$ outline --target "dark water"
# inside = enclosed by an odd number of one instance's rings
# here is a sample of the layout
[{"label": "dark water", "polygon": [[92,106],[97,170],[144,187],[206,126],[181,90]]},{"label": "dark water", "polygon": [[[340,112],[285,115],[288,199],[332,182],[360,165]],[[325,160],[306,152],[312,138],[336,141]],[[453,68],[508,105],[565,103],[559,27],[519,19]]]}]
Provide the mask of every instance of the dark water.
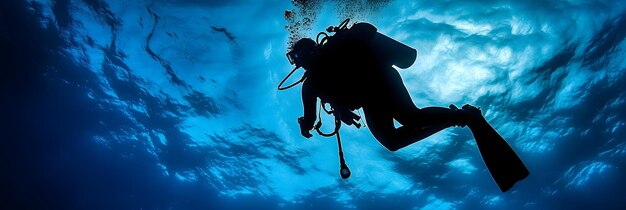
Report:
[{"label": "dark water", "polygon": [[[289,2],[199,1],[134,1],[124,2],[89,0],[27,1],[13,0],[0,2],[0,98],[0,170],[2,195],[0,201],[2,209],[437,209],[624,209],[626,153],[624,104],[626,15],[623,2],[470,2],[444,3],[388,1],[341,3],[323,1],[305,11]],[[417,106],[474,103],[484,108],[486,117],[513,146],[531,171],[531,176],[503,195],[492,181],[467,130],[456,127],[394,154],[381,147],[366,129],[344,128],[345,153],[354,175],[347,181],[339,179],[335,145],[332,140],[300,138],[296,118],[301,115],[299,90],[276,93],[275,86],[290,67],[284,56],[291,35],[284,25],[295,23],[283,16],[289,8],[313,19],[303,32],[307,37],[346,16],[375,23],[383,32],[419,49],[417,65],[401,73]],[[439,84],[453,84],[442,90]],[[361,10],[345,9],[360,6]]]}]

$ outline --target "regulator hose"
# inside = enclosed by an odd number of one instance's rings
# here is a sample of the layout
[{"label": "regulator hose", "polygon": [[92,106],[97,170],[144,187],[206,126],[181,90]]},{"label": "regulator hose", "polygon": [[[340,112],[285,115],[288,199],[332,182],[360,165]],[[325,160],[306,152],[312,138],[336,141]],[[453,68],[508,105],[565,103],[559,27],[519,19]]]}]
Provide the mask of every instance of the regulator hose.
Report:
[{"label": "regulator hose", "polygon": [[296,66],[279,84],[278,86],[278,90],[285,90],[290,88],[302,82],[307,78],[303,75],[301,79],[292,84],[285,87],[281,87],[285,82],[296,70],[300,68],[300,66]]}]

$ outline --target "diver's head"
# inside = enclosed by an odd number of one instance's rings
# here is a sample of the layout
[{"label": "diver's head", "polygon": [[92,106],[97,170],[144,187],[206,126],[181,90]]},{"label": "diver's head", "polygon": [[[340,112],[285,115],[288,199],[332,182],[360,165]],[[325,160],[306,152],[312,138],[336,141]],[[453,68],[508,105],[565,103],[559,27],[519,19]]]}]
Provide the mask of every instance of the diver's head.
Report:
[{"label": "diver's head", "polygon": [[302,67],[307,70],[310,66],[312,61],[312,55],[316,47],[316,42],[309,38],[302,38],[295,43],[291,48],[291,51],[287,53],[287,57],[290,63],[295,65],[298,67]]}]

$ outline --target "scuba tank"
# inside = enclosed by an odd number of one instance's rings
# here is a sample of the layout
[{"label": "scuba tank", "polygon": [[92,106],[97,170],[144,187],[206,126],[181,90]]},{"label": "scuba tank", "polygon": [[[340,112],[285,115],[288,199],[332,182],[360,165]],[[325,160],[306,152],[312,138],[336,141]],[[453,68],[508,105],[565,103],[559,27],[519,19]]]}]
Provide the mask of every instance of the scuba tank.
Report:
[{"label": "scuba tank", "polygon": [[[319,135],[327,137],[336,136],[338,145],[340,164],[340,174],[343,179],[348,179],[351,173],[344,159],[339,131],[342,122],[348,125],[355,125],[358,129],[361,125],[355,121],[361,118],[352,112],[355,108],[342,106],[345,101],[341,97],[349,97],[345,90],[333,90],[333,88],[346,86],[333,86],[339,83],[347,83],[348,87],[355,86],[353,82],[346,78],[350,77],[359,68],[378,68],[374,64],[389,67],[394,66],[404,69],[409,67],[415,62],[417,54],[416,50],[377,31],[376,27],[368,23],[357,23],[348,29],[349,18],[337,26],[331,26],[325,31],[335,34],[331,36],[324,32],[319,32],[314,43],[309,39],[302,39],[293,46],[306,46],[301,48],[296,47],[286,54],[288,61],[296,67],[279,83],[278,90],[284,90],[292,87],[304,81],[308,74],[304,74],[297,82],[283,87],[286,80],[299,68],[303,66],[303,57],[315,54],[323,57],[328,64],[336,65],[338,67],[326,69],[322,67],[323,75],[330,75],[319,79],[327,85],[331,85],[329,91],[337,93],[340,97],[325,99],[320,96],[322,103],[318,115],[318,121],[314,128]],[[335,129],[330,133],[324,133],[320,130],[321,124],[321,113],[323,109],[328,114],[334,115]],[[331,111],[326,109],[325,103],[331,104]],[[332,79],[327,81],[324,79]]]},{"label": "scuba tank", "polygon": [[[371,45],[375,54],[380,58],[390,64],[402,69],[405,69],[411,66],[415,61],[417,57],[417,50],[410,47],[387,36],[376,31],[376,34],[372,37],[371,41]],[[367,24],[366,22],[361,24]]]},{"label": "scuba tank", "polygon": [[[385,65],[389,66],[393,65],[401,69],[405,69],[411,66],[415,61],[417,57],[417,50],[391,38],[377,31],[377,28],[371,24],[362,22],[354,24],[351,28],[341,27],[343,25],[347,25],[349,19],[345,19],[339,27],[330,27],[326,30],[329,32],[335,32],[335,35],[329,37],[326,33],[322,32],[318,35],[318,39],[320,35],[326,35],[329,40],[327,45],[333,45],[334,39],[342,40],[351,39],[357,40],[362,44],[366,45],[370,48],[369,50],[377,60]],[[326,44],[323,38],[320,44]]]}]

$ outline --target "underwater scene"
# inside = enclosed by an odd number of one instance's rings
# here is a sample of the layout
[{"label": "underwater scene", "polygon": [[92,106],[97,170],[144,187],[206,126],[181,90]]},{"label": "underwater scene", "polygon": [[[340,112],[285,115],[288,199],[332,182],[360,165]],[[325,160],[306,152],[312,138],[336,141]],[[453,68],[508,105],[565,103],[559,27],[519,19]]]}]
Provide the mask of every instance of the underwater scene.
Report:
[{"label": "underwater scene", "polygon": [[[0,209],[426,209],[626,209],[626,5],[624,0],[546,0],[520,1],[486,0],[455,1],[399,0],[127,0],[1,0],[0,13]],[[362,53],[371,47],[356,43],[348,50],[332,47],[351,32],[357,38],[401,45],[404,51],[392,51],[390,45],[372,46],[373,54]],[[376,110],[374,105],[391,104],[400,99],[425,113],[437,113],[431,117],[412,117],[397,106]],[[373,73],[378,57],[391,60],[400,56],[407,59],[385,66],[394,76]],[[326,82],[318,82],[322,102],[328,96],[330,104],[320,108],[317,97],[307,98],[308,86],[318,78]],[[326,76],[314,77],[320,65],[308,59],[329,52]],[[411,126],[427,133],[413,134],[400,146],[392,142]],[[373,92],[394,80],[403,91]],[[499,143],[506,153],[493,153],[484,148]],[[482,137],[477,130],[489,129],[497,131]],[[276,88],[282,83],[295,86],[281,91]],[[336,127],[341,135],[324,137]],[[386,124],[376,120],[389,113]],[[502,167],[517,167],[512,175]],[[488,121],[478,126],[475,117]]]}]

